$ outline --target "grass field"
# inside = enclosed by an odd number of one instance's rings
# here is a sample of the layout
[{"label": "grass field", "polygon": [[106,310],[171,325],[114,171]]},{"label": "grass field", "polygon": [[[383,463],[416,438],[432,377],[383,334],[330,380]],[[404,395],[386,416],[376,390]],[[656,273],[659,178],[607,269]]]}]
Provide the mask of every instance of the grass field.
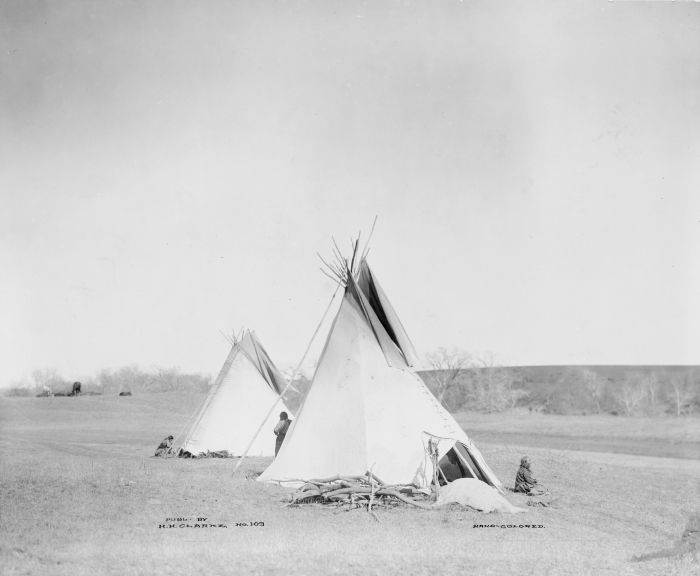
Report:
[{"label": "grass field", "polygon": [[459,413],[454,416],[477,443],[500,443],[509,446],[519,446],[525,432],[526,447],[542,447],[569,450],[607,452],[621,454],[693,459],[700,460],[700,417],[621,417],[604,414],[583,416],[575,415],[546,415],[524,411],[506,414]]},{"label": "grass field", "polygon": [[[655,419],[461,414],[457,417],[477,442],[497,475],[510,485],[524,450],[533,458],[536,474],[559,498],[551,508],[531,508],[523,515],[482,514],[458,507],[428,511],[404,508],[378,510],[379,523],[364,511],[346,512],[324,507],[287,508],[288,491],[252,480],[268,464],[265,459],[248,460],[233,477],[234,460],[163,460],[150,457],[161,438],[178,432],[202,395],[173,393],[118,397],[0,399],[0,570],[4,575],[169,574],[456,574],[698,574],[698,565],[688,554],[633,563],[632,556],[669,548],[680,537],[690,514],[700,510],[698,486],[700,463],[693,455],[700,437],[698,420]],[[163,525],[195,524],[197,518],[207,518],[206,524],[225,524],[227,528],[159,528]],[[670,445],[682,446],[684,458],[659,458],[659,449]],[[474,528],[475,524],[513,524],[540,524],[543,528]],[[509,494],[510,501],[523,506],[528,498]],[[601,451],[600,438],[619,449]],[[559,438],[554,448],[547,446],[549,438]],[[235,526],[263,521],[265,526]]]}]

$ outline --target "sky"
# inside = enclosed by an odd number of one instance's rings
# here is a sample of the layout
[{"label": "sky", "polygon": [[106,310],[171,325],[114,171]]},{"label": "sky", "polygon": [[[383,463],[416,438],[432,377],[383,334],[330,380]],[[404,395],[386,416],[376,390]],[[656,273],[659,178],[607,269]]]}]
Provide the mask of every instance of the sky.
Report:
[{"label": "sky", "polygon": [[[27,379],[35,369],[53,368],[70,381],[104,369],[134,364],[216,374],[230,346],[220,332],[253,328],[277,364],[285,369],[297,365],[333,294],[334,284],[320,272],[318,255],[331,256],[333,237],[347,251],[360,230],[366,239],[377,216],[368,259],[421,356],[443,347],[491,357],[503,365],[584,364],[699,364],[700,348],[700,4],[680,2],[522,2],[466,1],[398,2],[74,1],[0,0],[0,386]],[[307,358],[308,366],[318,357],[338,302],[336,297]]]}]

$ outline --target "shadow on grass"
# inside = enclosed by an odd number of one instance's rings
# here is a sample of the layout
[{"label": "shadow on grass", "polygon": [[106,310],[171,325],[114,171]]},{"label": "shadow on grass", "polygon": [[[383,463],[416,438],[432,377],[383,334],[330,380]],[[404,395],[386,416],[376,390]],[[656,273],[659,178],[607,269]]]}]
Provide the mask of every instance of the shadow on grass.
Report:
[{"label": "shadow on grass", "polygon": [[638,556],[632,558],[632,562],[642,562],[662,558],[672,558],[690,555],[695,562],[698,562],[700,549],[700,513],[694,513],[689,518],[684,531],[680,539],[670,548]]}]

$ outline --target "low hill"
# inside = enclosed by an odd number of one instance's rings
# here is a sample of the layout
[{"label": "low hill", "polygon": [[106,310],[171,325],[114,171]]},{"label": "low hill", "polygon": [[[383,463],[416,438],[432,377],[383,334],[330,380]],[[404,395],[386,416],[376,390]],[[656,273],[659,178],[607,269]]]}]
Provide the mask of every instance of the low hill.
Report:
[{"label": "low hill", "polygon": [[624,415],[645,414],[655,415],[666,414],[680,415],[700,412],[700,366],[647,366],[605,365],[601,366],[562,366],[468,367],[455,370],[433,370],[418,372],[428,386],[451,411],[466,409],[488,412],[494,412],[520,407],[547,413],[571,414],[607,413]]}]

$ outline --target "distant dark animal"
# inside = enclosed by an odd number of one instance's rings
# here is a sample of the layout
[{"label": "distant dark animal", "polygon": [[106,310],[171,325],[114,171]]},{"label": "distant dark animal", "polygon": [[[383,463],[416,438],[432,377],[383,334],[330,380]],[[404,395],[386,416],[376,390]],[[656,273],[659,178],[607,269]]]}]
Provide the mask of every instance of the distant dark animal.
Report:
[{"label": "distant dark animal", "polygon": [[81,393],[81,383],[79,382],[74,382],[72,388],[72,392],[71,390],[70,396],[79,396]]},{"label": "distant dark animal", "polygon": [[132,396],[132,393],[129,391],[123,391],[119,393],[119,396]]}]

